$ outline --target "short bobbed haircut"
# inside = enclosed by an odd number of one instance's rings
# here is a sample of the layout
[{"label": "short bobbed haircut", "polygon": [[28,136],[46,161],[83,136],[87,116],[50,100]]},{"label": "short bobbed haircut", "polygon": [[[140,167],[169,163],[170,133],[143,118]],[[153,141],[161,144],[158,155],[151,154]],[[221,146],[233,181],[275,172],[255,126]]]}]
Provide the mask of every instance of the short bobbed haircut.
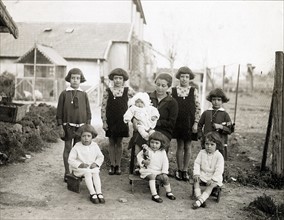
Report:
[{"label": "short bobbed haircut", "polygon": [[207,97],[206,98],[207,100],[211,102],[213,97],[219,97],[221,98],[223,103],[227,103],[229,100],[222,89],[221,88],[218,88],[211,90]]},{"label": "short bobbed haircut", "polygon": [[207,141],[211,141],[215,143],[216,143],[216,150],[222,151],[224,148],[222,140],[219,133],[215,131],[211,132],[208,132],[204,137],[202,140],[202,145],[205,146],[205,142]]},{"label": "short bobbed haircut", "polygon": [[114,69],[109,73],[108,78],[111,80],[113,80],[114,76],[122,76],[124,81],[127,81],[129,78],[128,74],[124,69],[120,68],[115,68],[117,69]]},{"label": "short bobbed haircut", "polygon": [[85,77],[84,76],[82,71],[78,68],[73,68],[71,69],[70,69],[66,77],[65,76],[65,81],[69,82],[70,83],[72,73],[73,74],[80,75],[80,83],[82,83],[86,81]]},{"label": "short bobbed haircut", "polygon": [[181,74],[187,74],[189,75],[189,79],[191,80],[195,78],[195,74],[193,73],[191,69],[186,66],[181,67],[179,68],[177,73],[176,74],[176,78],[179,79],[180,79]]},{"label": "short bobbed haircut", "polygon": [[161,73],[156,77],[155,82],[156,83],[158,79],[166,80],[167,82],[168,87],[171,87],[172,85],[172,76],[168,73]]},{"label": "short bobbed haircut", "polygon": [[150,141],[152,140],[156,140],[161,142],[161,146],[159,150],[162,150],[167,148],[167,144],[168,140],[166,136],[160,132],[158,131],[156,131],[152,133],[149,137],[148,143],[150,147]]},{"label": "short bobbed haircut", "polygon": [[92,138],[95,138],[98,134],[94,127],[92,125],[88,124],[86,124],[82,125],[76,132],[76,135],[80,137],[81,137],[84,132],[88,132],[92,134]]}]

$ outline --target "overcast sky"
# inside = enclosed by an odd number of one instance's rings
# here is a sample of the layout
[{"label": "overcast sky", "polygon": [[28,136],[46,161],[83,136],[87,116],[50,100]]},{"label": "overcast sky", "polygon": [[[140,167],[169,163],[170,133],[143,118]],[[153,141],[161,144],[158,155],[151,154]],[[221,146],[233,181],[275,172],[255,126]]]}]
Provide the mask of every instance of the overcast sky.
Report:
[{"label": "overcast sky", "polygon": [[275,51],[283,51],[283,1],[185,1],[164,1],[142,0],[142,3],[147,23],[145,33],[145,39],[153,44],[154,48],[165,53],[169,41],[176,42],[177,56],[177,60],[174,66],[188,65],[194,69],[201,69],[205,66],[220,68],[224,65],[232,65],[252,63],[257,68],[254,70],[258,72],[263,71],[265,72],[274,67],[274,63]]},{"label": "overcast sky", "polygon": [[[181,1],[175,0],[141,0],[147,24],[145,27],[145,39],[151,43],[155,49],[164,54],[169,47],[173,45],[176,50],[177,55],[175,65],[177,68],[183,65],[187,65],[191,68],[197,70],[203,70],[206,66],[221,72],[224,64],[229,71],[230,66],[235,71],[239,63],[245,69],[247,62],[256,66],[255,70],[256,74],[261,72],[265,73],[274,67],[275,51],[283,51],[283,23],[284,17],[283,12],[284,8],[283,1],[197,1],[185,0]],[[16,21],[22,21],[31,17],[39,21],[49,18],[51,21],[56,18],[60,18],[60,13],[64,8],[64,1],[60,0],[30,0],[4,0],[5,3]],[[100,13],[99,8],[92,6],[92,1],[96,1],[96,5],[104,2],[101,0],[91,0],[87,1],[90,7],[78,10],[79,5],[86,4],[86,1],[73,0],[75,8],[76,14],[70,12],[70,16],[61,18],[61,22],[76,18],[89,21],[93,13]],[[24,2],[28,9],[26,10],[17,11],[18,4],[14,2]],[[50,13],[46,13],[56,4],[63,8],[58,11],[58,7]],[[170,65],[165,58],[159,59],[162,64]],[[105,23],[111,14],[105,14]],[[108,2],[111,8],[111,0],[104,0]],[[119,10],[119,8],[112,8],[112,10]],[[41,3],[41,7],[35,3]],[[162,57],[157,54],[157,58]],[[125,2],[130,0],[121,0]]]}]

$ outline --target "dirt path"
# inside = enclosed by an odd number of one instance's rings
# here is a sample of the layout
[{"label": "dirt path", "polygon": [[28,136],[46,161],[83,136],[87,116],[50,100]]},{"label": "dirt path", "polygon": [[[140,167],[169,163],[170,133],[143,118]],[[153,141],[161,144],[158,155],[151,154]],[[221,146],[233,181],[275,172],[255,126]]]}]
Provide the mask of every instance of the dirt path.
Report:
[{"label": "dirt path", "polygon": [[[128,175],[125,171],[122,176],[109,176],[106,170],[102,170],[101,175],[103,190],[106,200],[106,204],[102,205],[96,205],[91,203],[88,199],[88,192],[84,182],[81,183],[82,190],[80,194],[75,193],[67,190],[66,185],[62,179],[63,170],[62,157],[63,143],[61,142],[52,145],[41,153],[32,155],[32,158],[23,163],[9,165],[0,167],[0,202],[1,206],[0,215],[0,220],[9,219],[20,219],[24,220],[29,219],[246,219],[246,213],[240,209],[246,206],[258,196],[262,195],[263,190],[235,186],[231,184],[227,184],[222,193],[221,201],[217,204],[213,199],[209,199],[207,208],[201,208],[197,210],[191,210],[191,186],[184,182],[179,182],[171,178],[171,184],[177,199],[176,201],[171,201],[164,197],[165,192],[163,188],[161,190],[161,195],[164,200],[163,204],[158,204],[152,201],[147,185],[141,185],[135,188],[136,192],[132,194],[128,179]],[[266,195],[276,195],[280,198],[284,196],[283,191],[266,190]],[[119,201],[120,197],[126,199],[125,204]]]},{"label": "dirt path", "polygon": [[[134,194],[131,191],[131,187],[129,183],[127,169],[128,161],[124,159],[124,167],[122,176],[109,176],[106,169],[102,169],[101,173],[102,187],[106,202],[104,205],[99,204],[97,205],[90,203],[88,196],[88,191],[84,182],[81,183],[81,190],[80,194],[68,191],[62,177],[64,172],[62,159],[63,141],[57,143],[51,145],[41,153],[34,154],[25,163],[11,164],[7,166],[0,166],[0,220],[11,219],[19,219],[23,220],[34,219],[147,219],[248,219],[246,211],[241,210],[245,207],[257,197],[265,193],[272,196],[279,201],[284,197],[284,192],[277,190],[266,190],[254,188],[240,187],[235,184],[225,184],[219,204],[211,198],[207,201],[207,208],[201,208],[197,210],[192,210],[191,187],[188,183],[176,181],[173,177],[170,179],[173,192],[178,199],[172,202],[166,198],[164,188],[161,189],[161,196],[164,201],[161,205],[152,201],[147,182],[136,187]],[[100,111],[95,106],[92,110],[94,117],[91,124],[96,127],[99,134],[97,139],[102,141],[103,137],[103,132],[101,128]],[[126,199],[125,204],[119,201],[121,198]]]}]

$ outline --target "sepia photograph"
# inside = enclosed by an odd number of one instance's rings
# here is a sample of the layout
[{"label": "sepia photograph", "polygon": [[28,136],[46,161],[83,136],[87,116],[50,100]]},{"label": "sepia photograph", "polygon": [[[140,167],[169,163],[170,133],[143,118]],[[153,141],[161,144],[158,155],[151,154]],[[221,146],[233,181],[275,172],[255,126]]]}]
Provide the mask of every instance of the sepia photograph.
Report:
[{"label": "sepia photograph", "polygon": [[208,219],[219,220],[227,219],[284,220],[284,70],[284,0],[262,1],[238,0],[234,1],[198,0],[0,0],[0,219],[5,220],[126,219],[136,220],[169,219]]}]

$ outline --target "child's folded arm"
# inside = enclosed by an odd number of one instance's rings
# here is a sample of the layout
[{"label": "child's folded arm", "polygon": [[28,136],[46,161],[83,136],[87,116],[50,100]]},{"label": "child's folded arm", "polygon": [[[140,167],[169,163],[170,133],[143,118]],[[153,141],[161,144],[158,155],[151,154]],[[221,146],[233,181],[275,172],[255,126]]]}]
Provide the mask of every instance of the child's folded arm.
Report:
[{"label": "child's folded arm", "polygon": [[95,163],[100,167],[102,164],[104,160],[104,156],[100,150],[99,151],[99,152],[96,158]]},{"label": "child's folded arm", "polygon": [[169,163],[166,151],[164,149],[163,152],[163,158],[162,162],[163,160],[162,167],[162,173],[168,174],[169,167]]},{"label": "child's folded arm", "polygon": [[193,175],[198,175],[200,176],[201,159],[201,152],[199,152],[194,162],[193,173]]},{"label": "child's folded arm", "polygon": [[75,149],[72,149],[69,155],[68,162],[71,167],[78,168],[82,162],[76,159],[77,155],[77,153]]},{"label": "child's folded arm", "polygon": [[218,156],[218,159],[214,173],[212,177],[212,181],[213,180],[217,182],[219,178],[218,177],[222,176],[224,171],[224,160],[222,155],[221,154],[219,158]]},{"label": "child's folded arm", "polygon": [[232,123],[228,122],[226,124],[226,121],[223,125],[222,133],[225,134],[231,134],[232,132]]}]

